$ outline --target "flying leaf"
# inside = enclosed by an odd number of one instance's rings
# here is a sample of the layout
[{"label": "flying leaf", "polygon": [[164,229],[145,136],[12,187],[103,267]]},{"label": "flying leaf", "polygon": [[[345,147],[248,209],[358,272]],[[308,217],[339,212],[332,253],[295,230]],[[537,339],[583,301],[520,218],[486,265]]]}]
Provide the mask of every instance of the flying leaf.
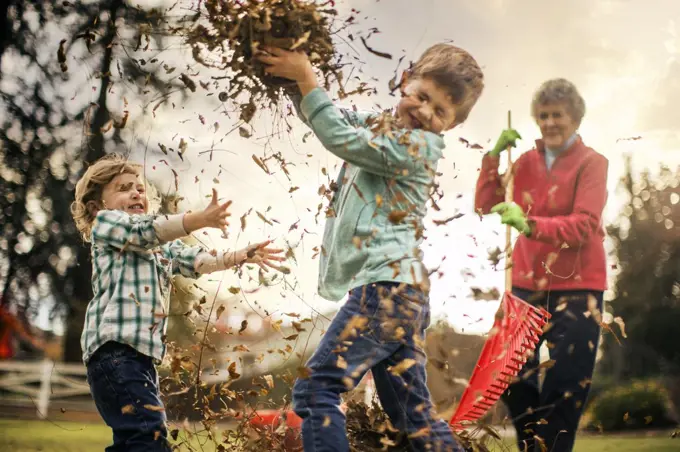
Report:
[{"label": "flying leaf", "polygon": [[394,366],[389,367],[388,369],[393,375],[398,376],[402,374],[411,367],[416,364],[416,359],[406,358]]},{"label": "flying leaf", "polygon": [[388,53],[375,50],[368,45],[364,37],[360,37],[360,39],[367,50],[372,53],[380,57],[388,59],[392,59],[392,55]]},{"label": "flying leaf", "polygon": [[241,323],[241,326],[238,332],[240,334],[247,329],[248,325],[248,321],[247,320],[243,320]]},{"label": "flying leaf", "polygon": [[220,317],[225,310],[226,309],[224,305],[221,305],[217,308],[216,313],[216,320],[219,320]]},{"label": "flying leaf", "polygon": [[615,317],[613,320],[619,327],[621,331],[621,334],[623,338],[627,338],[627,335],[625,329],[625,324],[624,320],[620,317]]},{"label": "flying leaf", "polygon": [[187,75],[183,72],[180,76],[180,79],[184,84],[190,91],[195,92],[196,90],[196,85],[194,81]]},{"label": "flying leaf", "polygon": [[236,371],[236,362],[232,362],[228,367],[228,371],[230,378],[235,380],[236,379],[240,378],[241,375]]},{"label": "flying leaf", "polygon": [[408,214],[409,213],[403,210],[392,210],[388,215],[388,219],[391,223],[396,224],[400,224]]},{"label": "flying leaf", "polygon": [[145,404],[144,407],[145,408],[151,411],[160,412],[166,411],[164,410],[166,409],[162,406],[159,406],[150,404]]}]

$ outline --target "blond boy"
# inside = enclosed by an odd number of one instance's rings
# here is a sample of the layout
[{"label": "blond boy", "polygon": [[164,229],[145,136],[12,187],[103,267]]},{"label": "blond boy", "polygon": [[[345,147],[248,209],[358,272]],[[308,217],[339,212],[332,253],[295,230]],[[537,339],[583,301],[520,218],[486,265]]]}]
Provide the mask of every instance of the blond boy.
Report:
[{"label": "blond boy", "polygon": [[256,263],[264,269],[277,268],[276,263],[285,259],[280,256],[281,250],[268,247],[269,240],[234,252],[209,251],[200,246],[188,246],[178,239],[202,228],[226,228],[230,202],[219,203],[215,189],[210,203],[203,211],[164,216],[149,214],[149,202],[140,166],[130,162],[121,156],[114,154],[101,159],[90,166],[77,184],[72,213],[77,227],[86,242],[90,242],[93,268],[92,284],[94,295],[87,308],[81,343],[91,392],[99,412],[113,432],[113,444],[106,451],[170,451],[166,435],[166,418],[160,396],[155,365],[163,359],[166,351],[165,336],[171,276],[177,274],[196,279],[202,274],[223,270],[244,263]]}]

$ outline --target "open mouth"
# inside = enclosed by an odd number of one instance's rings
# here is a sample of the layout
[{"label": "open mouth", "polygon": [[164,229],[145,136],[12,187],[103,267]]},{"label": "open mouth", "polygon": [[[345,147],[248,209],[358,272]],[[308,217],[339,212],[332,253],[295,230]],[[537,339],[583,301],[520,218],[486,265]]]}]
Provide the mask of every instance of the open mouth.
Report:
[{"label": "open mouth", "polygon": [[128,208],[129,211],[142,212],[144,212],[144,208],[143,204],[139,203],[131,205]]},{"label": "open mouth", "polygon": [[414,129],[422,129],[423,125],[414,115],[409,115],[411,120],[411,124]]}]

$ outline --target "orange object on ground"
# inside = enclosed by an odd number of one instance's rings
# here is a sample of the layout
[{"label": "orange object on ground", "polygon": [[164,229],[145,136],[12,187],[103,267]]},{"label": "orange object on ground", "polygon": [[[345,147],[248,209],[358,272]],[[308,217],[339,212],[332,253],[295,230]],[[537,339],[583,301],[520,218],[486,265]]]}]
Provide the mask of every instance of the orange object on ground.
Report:
[{"label": "orange object on ground", "polygon": [[285,413],[287,426],[292,429],[301,429],[302,419],[292,410],[282,411],[284,410],[256,410],[250,420],[250,425],[261,428],[268,427],[275,429],[280,425],[284,413]]},{"label": "orange object on ground", "polygon": [[7,359],[11,359],[14,355],[15,351],[12,342],[12,333],[15,328],[15,318],[0,305],[0,359],[4,360]]},{"label": "orange object on ground", "polygon": [[284,450],[294,452],[302,451],[302,444],[301,429],[302,419],[291,410],[258,410],[252,413],[252,417],[249,420],[249,424],[253,427],[263,430],[268,430],[275,431],[281,424],[283,415],[285,414],[287,427],[283,441]]}]

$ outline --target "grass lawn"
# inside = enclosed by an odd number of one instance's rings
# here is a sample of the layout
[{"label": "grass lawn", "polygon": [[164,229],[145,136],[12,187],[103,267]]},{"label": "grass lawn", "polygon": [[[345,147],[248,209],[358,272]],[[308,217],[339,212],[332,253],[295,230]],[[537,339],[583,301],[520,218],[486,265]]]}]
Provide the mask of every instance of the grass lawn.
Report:
[{"label": "grass lawn", "polygon": [[[103,451],[106,446],[110,444],[111,436],[110,430],[104,424],[89,424],[57,421],[53,423],[48,421],[12,420],[0,419],[0,450],[16,452],[90,452]],[[656,452],[675,452],[680,451],[680,437],[672,439],[665,433],[646,437],[642,432],[640,436],[603,436],[599,437],[583,436],[577,440],[575,452],[632,452],[652,450]],[[499,444],[494,450],[506,452],[516,451],[509,440],[504,444]],[[196,450],[213,451],[213,447],[206,445],[202,447],[195,443]]]}]

